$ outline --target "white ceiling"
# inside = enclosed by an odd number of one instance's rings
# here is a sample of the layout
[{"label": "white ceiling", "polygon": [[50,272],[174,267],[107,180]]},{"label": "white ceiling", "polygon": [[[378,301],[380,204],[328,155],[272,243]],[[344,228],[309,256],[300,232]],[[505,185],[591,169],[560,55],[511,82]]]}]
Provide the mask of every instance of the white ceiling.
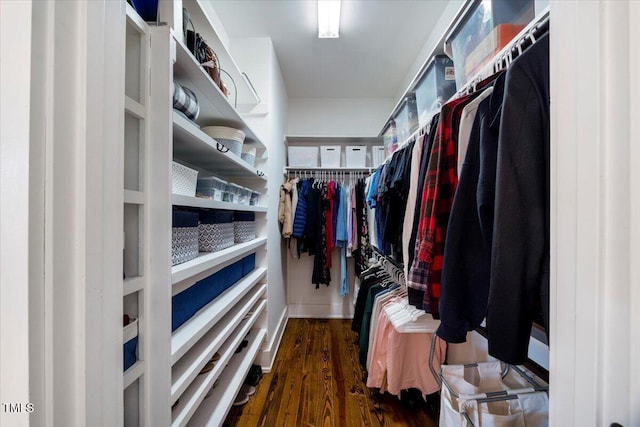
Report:
[{"label": "white ceiling", "polygon": [[342,0],[340,39],[317,39],[317,4],[315,0],[210,0],[224,25],[230,38],[253,37],[271,37],[282,72],[288,95],[292,98],[347,98],[376,97],[391,98],[396,96],[405,77],[447,4],[448,0]]}]

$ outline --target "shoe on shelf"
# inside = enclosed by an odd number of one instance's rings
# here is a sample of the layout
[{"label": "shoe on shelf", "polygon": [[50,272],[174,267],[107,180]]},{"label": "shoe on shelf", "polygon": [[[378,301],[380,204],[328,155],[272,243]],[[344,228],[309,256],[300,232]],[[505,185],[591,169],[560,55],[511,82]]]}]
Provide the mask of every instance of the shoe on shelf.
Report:
[{"label": "shoe on shelf", "polygon": [[254,387],[258,385],[263,376],[262,369],[260,365],[252,365],[247,376],[245,380],[245,384],[249,385],[254,386]]},{"label": "shoe on shelf", "polygon": [[235,352],[236,354],[241,352],[244,348],[248,346],[248,340],[243,340]]},{"label": "shoe on shelf", "polygon": [[211,371],[215,365],[216,363],[220,358],[220,354],[216,352],[213,356],[205,365],[199,373],[199,375],[207,373]]},{"label": "shoe on shelf", "polygon": [[236,397],[235,402],[234,400],[233,406],[241,406],[245,404],[249,401],[249,395],[242,393],[242,391],[240,391]]},{"label": "shoe on shelf", "polygon": [[249,396],[253,396],[256,392],[256,388],[253,386],[246,384],[245,384],[241,387],[240,392],[240,394],[245,394]]}]

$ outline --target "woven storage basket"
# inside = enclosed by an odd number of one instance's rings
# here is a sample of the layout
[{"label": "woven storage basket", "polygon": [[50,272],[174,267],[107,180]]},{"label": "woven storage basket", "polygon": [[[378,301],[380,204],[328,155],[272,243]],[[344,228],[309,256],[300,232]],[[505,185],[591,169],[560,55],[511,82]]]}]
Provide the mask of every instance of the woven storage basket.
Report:
[{"label": "woven storage basket", "polygon": [[196,193],[198,172],[192,169],[175,162],[172,162],[172,193],[174,194],[194,197]]},{"label": "woven storage basket", "polygon": [[172,241],[172,265],[180,264],[195,258],[198,256],[198,213],[189,211],[173,210]]},{"label": "woven storage basket", "polygon": [[234,228],[234,243],[244,243],[256,239],[255,212],[235,212],[234,215],[233,230]]},{"label": "woven storage basket", "polygon": [[233,246],[234,241],[233,212],[220,210],[211,210],[201,212],[200,219],[200,223],[198,227],[199,231],[199,250],[205,252],[215,252]]}]

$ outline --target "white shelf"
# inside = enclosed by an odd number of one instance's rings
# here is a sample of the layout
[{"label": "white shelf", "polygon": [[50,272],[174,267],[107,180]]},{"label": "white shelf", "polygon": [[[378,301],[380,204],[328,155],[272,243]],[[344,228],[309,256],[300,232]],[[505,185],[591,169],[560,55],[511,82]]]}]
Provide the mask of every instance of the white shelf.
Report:
[{"label": "white shelf", "polygon": [[260,237],[245,243],[238,244],[217,252],[201,252],[197,258],[175,266],[171,268],[172,284],[176,284],[193,276],[237,258],[250,253],[255,249],[266,244],[267,237]]},{"label": "white shelf", "polygon": [[262,179],[266,181],[267,176],[259,176],[259,170],[245,162],[241,158],[230,152],[222,152],[218,150],[216,141],[201,130],[190,121],[174,111],[173,114],[173,132],[174,136],[173,151],[174,160],[181,160],[197,167],[228,176],[238,176]]},{"label": "white shelf", "polygon": [[214,83],[210,77],[198,63],[181,40],[175,38],[176,52],[176,61],[174,65],[174,80],[187,87],[195,93],[200,105],[200,112],[198,118],[198,123],[204,125],[217,125],[234,127],[243,131],[246,136],[246,143],[254,144],[259,151],[264,150],[266,147],[226,97]]},{"label": "white shelf", "polygon": [[171,360],[173,365],[199,340],[251,289],[261,280],[266,276],[266,268],[260,268],[255,270],[216,298],[200,310],[190,319],[182,325],[172,334],[171,343]]},{"label": "white shelf", "polygon": [[[225,383],[230,380],[222,381],[223,377],[227,378],[232,377],[241,383],[245,380],[246,373],[234,369],[234,361],[250,359],[249,364],[253,361],[266,334],[265,330],[259,330],[254,337],[248,336],[249,345],[240,353],[234,357],[235,352],[257,319],[256,315],[241,324],[233,338],[223,345],[220,359],[211,371],[196,378],[188,389],[183,393],[178,404],[172,412],[172,427],[184,427],[198,410],[209,390],[219,381],[213,393],[229,390]],[[214,405],[225,402],[212,401],[213,395],[207,399]],[[238,380],[234,375],[242,375]],[[222,424],[224,418],[217,420]],[[234,395],[238,392],[236,388]],[[196,423],[195,425],[205,425]]]},{"label": "white shelf", "polygon": [[283,168],[283,172],[286,176],[287,171],[325,171],[348,172],[365,172],[369,173],[375,171],[378,167],[358,167],[354,168],[348,167],[299,167],[287,166]]},{"label": "white shelf", "polygon": [[130,97],[125,95],[125,111],[129,114],[139,119],[144,119],[146,115],[145,107],[141,104]]},{"label": "white shelf", "polygon": [[125,390],[128,387],[136,380],[141,377],[144,372],[144,365],[142,361],[138,360],[128,369],[124,373],[124,377],[123,386]]},{"label": "white shelf", "polygon": [[[237,99],[238,105],[256,106],[260,100],[255,95],[230,53],[216,32],[208,13],[204,8],[200,0],[183,0],[183,6],[189,10],[190,16],[196,30],[196,32],[200,33],[207,43],[216,53],[220,62],[220,67],[230,74],[237,87],[238,93]],[[232,93],[234,89],[227,76],[221,73],[222,80],[226,82],[228,88]],[[230,94],[230,100],[233,100],[233,93]]]},{"label": "white shelf", "polygon": [[225,387],[220,386],[215,388],[212,394],[198,409],[191,420],[190,425],[197,426],[218,426],[222,425],[249,370],[255,358],[266,335],[266,330],[259,330],[254,340],[251,340],[247,349],[241,353],[233,357],[219,378],[219,383]]},{"label": "white shelf", "polygon": [[138,276],[132,277],[124,279],[123,284],[123,297],[139,291],[143,289],[145,284],[143,277]]},{"label": "white shelf", "polygon": [[185,196],[173,194],[172,197],[172,204],[176,206],[181,206],[203,208],[221,209],[239,211],[262,212],[266,212],[267,208],[262,206],[248,205],[216,201],[211,199]]},{"label": "white shelf", "polygon": [[131,5],[127,3],[126,6],[126,13],[127,23],[131,24],[139,33],[144,34],[149,34],[149,27],[147,23],[143,20]]},{"label": "white shelf", "polygon": [[144,200],[145,196],[143,192],[131,190],[124,190],[124,203],[127,204],[133,204],[140,205],[144,204]]},{"label": "white shelf", "polygon": [[[262,285],[258,291],[250,294],[239,303],[223,318],[183,357],[173,366],[172,371],[171,404],[173,405],[191,383],[205,365],[220,348],[221,346],[238,326],[252,307],[256,304],[266,291],[266,285]],[[251,317],[256,317],[260,315],[266,305],[266,300],[263,300],[259,305]]]},{"label": "white shelf", "polygon": [[333,136],[293,135],[285,136],[285,144],[288,145],[383,145],[383,140],[381,136]]}]

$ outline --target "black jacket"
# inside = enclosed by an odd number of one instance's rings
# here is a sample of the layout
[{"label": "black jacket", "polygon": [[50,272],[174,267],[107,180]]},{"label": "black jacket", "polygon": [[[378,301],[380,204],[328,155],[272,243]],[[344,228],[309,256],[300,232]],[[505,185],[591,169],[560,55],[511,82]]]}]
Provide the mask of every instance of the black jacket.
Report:
[{"label": "black jacket", "polygon": [[529,339],[533,320],[541,314],[548,333],[549,303],[549,131],[549,41],[547,35],[540,39],[515,60],[507,72],[498,148],[496,179],[495,213],[493,233],[490,289],[488,302],[487,323],[490,355],[509,363],[515,364],[524,362],[527,358]]}]

